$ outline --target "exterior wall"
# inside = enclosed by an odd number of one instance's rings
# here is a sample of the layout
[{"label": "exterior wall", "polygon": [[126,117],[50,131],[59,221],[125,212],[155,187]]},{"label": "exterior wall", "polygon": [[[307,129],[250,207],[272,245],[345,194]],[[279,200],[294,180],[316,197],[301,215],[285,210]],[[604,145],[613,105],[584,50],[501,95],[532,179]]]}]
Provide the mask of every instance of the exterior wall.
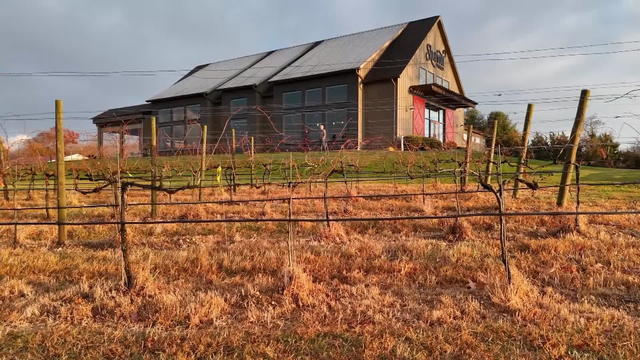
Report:
[{"label": "exterior wall", "polygon": [[363,128],[365,147],[382,147],[394,145],[396,135],[395,128],[395,83],[390,79],[388,80],[370,83],[364,85],[364,121]]},{"label": "exterior wall", "polygon": [[[440,21],[436,26],[434,26],[411,59],[398,80],[398,106],[397,110],[398,136],[412,135],[412,110],[413,102],[412,95],[408,92],[409,86],[420,84],[419,73],[420,67],[424,68],[429,71],[449,82],[449,89],[460,94],[460,86],[457,81],[454,70],[451,64],[452,55],[450,49],[446,48]],[[442,70],[433,65],[427,58],[427,46],[430,44],[433,50],[446,50],[447,57],[445,61],[444,69]],[[464,120],[464,109],[457,109],[455,113],[457,140],[458,146],[464,146],[464,141],[462,141],[462,128]]]}]

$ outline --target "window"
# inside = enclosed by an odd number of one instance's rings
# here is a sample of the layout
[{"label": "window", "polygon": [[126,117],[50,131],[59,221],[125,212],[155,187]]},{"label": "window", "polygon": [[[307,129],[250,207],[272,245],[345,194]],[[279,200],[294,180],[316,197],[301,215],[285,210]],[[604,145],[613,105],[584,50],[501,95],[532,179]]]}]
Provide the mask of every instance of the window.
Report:
[{"label": "window", "polygon": [[341,110],[326,111],[326,127],[329,139],[334,140],[341,138],[343,136],[343,132],[347,123],[348,114],[346,109],[339,109]]},{"label": "window", "polygon": [[185,108],[183,107],[177,107],[172,109],[172,121],[184,121],[185,119]]},{"label": "window", "polygon": [[[242,137],[247,136],[248,132],[248,128],[247,119],[241,118],[243,119],[234,119],[230,120],[229,124],[229,128],[231,129],[235,129],[236,137]],[[230,129],[229,131],[229,135],[231,133]]]},{"label": "window", "polygon": [[305,126],[308,128],[312,131],[314,130],[318,130],[320,124],[324,124],[323,113],[321,112],[312,112],[310,113],[305,113],[305,120],[304,118]]},{"label": "window", "polygon": [[449,81],[443,79],[443,83],[442,86],[447,89],[449,89],[450,83],[449,85]]},{"label": "window", "polygon": [[316,88],[312,89],[306,90],[305,95],[305,106],[314,106],[323,104],[322,99],[322,89],[320,88]]},{"label": "window", "polygon": [[347,85],[337,85],[331,86],[326,87],[326,103],[329,104],[333,103],[346,102],[348,98],[348,90]]},{"label": "window", "polygon": [[165,127],[160,127],[158,128],[159,132],[158,141],[159,150],[167,150],[171,149],[171,126],[163,126]]},{"label": "window", "polygon": [[467,133],[463,133],[463,139],[465,142],[468,138]]},{"label": "window", "polygon": [[426,84],[430,84],[434,82],[434,73],[428,71],[426,77]]},{"label": "window", "polygon": [[200,143],[202,135],[202,126],[198,123],[188,123],[186,129],[185,142],[185,146],[189,147],[194,148],[198,147]]},{"label": "window", "polygon": [[435,83],[438,85],[442,86],[443,82],[443,80],[440,76],[436,76],[435,79]]},{"label": "window", "polygon": [[301,107],[303,102],[302,101],[302,92],[300,91],[294,91],[290,92],[287,92],[283,93],[283,97],[282,102],[283,108],[292,108]]},{"label": "window", "polygon": [[185,137],[185,125],[176,125],[172,127],[173,129],[172,139],[173,141],[173,148],[175,149],[179,149],[184,147]]},{"label": "window", "polygon": [[444,111],[439,109],[427,108],[425,111],[425,136],[435,138],[441,141],[444,141]]},{"label": "window", "polygon": [[283,131],[286,136],[290,136],[299,137],[303,134],[304,130],[304,125],[302,119],[302,115],[298,113],[293,114],[288,114],[283,116]]},{"label": "window", "polygon": [[419,67],[419,85],[422,85],[427,84],[427,70],[421,67],[420,69]]},{"label": "window", "polygon": [[248,103],[247,104],[247,99],[248,98],[244,97],[242,98],[238,98],[230,100],[230,110],[232,113],[241,110],[238,112],[242,112],[242,109],[246,108]]},{"label": "window", "polygon": [[172,110],[170,109],[163,109],[158,111],[158,122],[161,123],[166,122],[170,122],[172,119],[172,114],[171,116]]},{"label": "window", "polygon": [[186,120],[198,121],[200,117],[200,105],[189,105],[191,106],[186,106]]}]

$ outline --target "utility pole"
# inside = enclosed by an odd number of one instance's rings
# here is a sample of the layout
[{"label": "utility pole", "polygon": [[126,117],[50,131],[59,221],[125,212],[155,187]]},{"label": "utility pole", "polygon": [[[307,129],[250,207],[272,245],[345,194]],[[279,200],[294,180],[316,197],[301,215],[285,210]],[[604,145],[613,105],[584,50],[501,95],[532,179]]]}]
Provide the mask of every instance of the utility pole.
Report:
[{"label": "utility pole", "polygon": [[569,186],[574,169],[579,142],[583,131],[590,94],[590,90],[586,89],[582,89],[580,99],[574,123],[571,134],[569,151],[567,153],[561,177],[559,190],[557,200],[557,206],[562,207],[566,205]]}]

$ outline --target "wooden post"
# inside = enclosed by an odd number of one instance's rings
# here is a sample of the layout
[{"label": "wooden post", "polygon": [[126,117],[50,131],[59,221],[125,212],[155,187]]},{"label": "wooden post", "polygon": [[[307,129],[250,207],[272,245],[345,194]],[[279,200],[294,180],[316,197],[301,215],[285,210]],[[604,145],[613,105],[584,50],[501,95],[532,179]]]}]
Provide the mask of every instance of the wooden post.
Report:
[{"label": "wooden post", "polygon": [[150,120],[151,128],[150,148],[151,166],[151,183],[152,187],[151,192],[151,213],[150,215],[152,219],[157,218],[157,191],[155,188],[157,185],[157,124],[155,116],[151,116]]},{"label": "wooden post", "polygon": [[1,178],[3,185],[3,189],[4,197],[5,201],[9,201],[9,192],[7,180],[7,176],[8,166],[7,161],[8,155],[5,151],[9,150],[7,149],[5,144],[2,138],[0,138],[0,172]]},{"label": "wooden post", "polygon": [[251,170],[250,177],[250,186],[254,186],[255,166],[255,153],[254,140],[254,136],[250,137],[250,155],[251,159],[250,160],[251,164],[250,165],[251,167],[250,172]]},{"label": "wooden post", "polygon": [[501,167],[502,158],[500,146],[498,146],[498,162],[499,164],[497,169],[498,173],[499,214],[500,214],[499,218],[500,224],[499,223],[500,234],[501,256],[507,279],[508,284],[510,285],[512,280],[507,249],[506,240],[507,235],[506,226],[506,220],[504,214],[505,210],[504,193],[504,185],[502,175],[502,165]]},{"label": "wooden post", "polygon": [[201,153],[200,166],[200,171],[198,180],[198,184],[199,188],[198,197],[199,201],[202,201],[202,183],[206,173],[206,165],[207,143],[207,125],[202,125]]},{"label": "wooden post", "polygon": [[491,175],[494,165],[493,163],[496,143],[497,135],[498,123],[497,119],[493,121],[491,143],[487,161],[485,173],[486,179],[486,183],[489,184],[491,183]]},{"label": "wooden post", "polygon": [[328,193],[328,176],[324,178],[324,184],[323,201],[325,216],[326,224],[327,228],[331,228],[329,214]]},{"label": "wooden post", "polygon": [[568,193],[577,153],[579,142],[583,131],[590,94],[590,90],[586,89],[582,89],[575,120],[570,137],[569,151],[566,155],[563,171],[561,175],[560,186],[557,199],[557,206],[562,207],[566,205]]},{"label": "wooden post", "polygon": [[56,142],[56,180],[57,202],[57,221],[58,233],[57,246],[62,246],[66,243],[67,237],[66,228],[64,224],[67,220],[66,205],[66,197],[65,188],[66,172],[64,158],[64,137],[63,114],[63,100],[55,100],[55,120]]},{"label": "wooden post", "polygon": [[131,268],[128,244],[126,221],[127,194],[128,184],[126,183],[121,183],[120,190],[120,247],[122,259],[122,281],[123,285],[127,290],[131,290],[134,285],[134,277]]},{"label": "wooden post", "polygon": [[522,136],[522,145],[523,147],[519,158],[513,192],[513,197],[517,198],[520,183],[521,175],[524,169],[524,165],[527,159],[528,145],[531,127],[532,118],[534,110],[534,104],[528,104]]},{"label": "wooden post", "polygon": [[17,187],[19,179],[18,178],[18,169],[16,164],[15,171],[15,175],[13,187],[14,187],[13,201],[14,213],[14,230],[13,247],[16,248],[19,246],[18,227],[17,222],[18,224],[18,215],[17,192]]},{"label": "wooden post", "polygon": [[103,159],[104,155],[104,133],[103,128],[99,126],[97,129],[97,139],[98,153],[98,157]]},{"label": "wooden post", "polygon": [[468,125],[467,133],[466,146],[465,160],[464,165],[464,172],[461,183],[461,189],[464,190],[468,183],[468,179],[470,170],[470,166],[472,151],[472,145],[473,127],[472,125]]}]

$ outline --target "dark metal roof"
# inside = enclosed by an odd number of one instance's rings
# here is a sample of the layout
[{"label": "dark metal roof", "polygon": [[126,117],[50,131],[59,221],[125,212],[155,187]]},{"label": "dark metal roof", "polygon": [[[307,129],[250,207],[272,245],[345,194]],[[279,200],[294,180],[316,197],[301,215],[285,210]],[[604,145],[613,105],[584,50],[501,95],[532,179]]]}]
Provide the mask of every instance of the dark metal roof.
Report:
[{"label": "dark metal roof", "polygon": [[138,115],[142,116],[151,114],[153,110],[153,104],[145,104],[116,108],[107,110],[96,116],[92,118],[94,124],[100,124],[110,122],[116,120],[120,117],[128,117]]},{"label": "dark metal roof", "polygon": [[394,78],[398,78],[416,52],[427,35],[436,23],[440,16],[435,16],[428,18],[409,22],[403,30],[385,50],[366,76],[364,82],[370,82]]},{"label": "dark metal roof", "polygon": [[435,105],[453,109],[475,107],[478,103],[470,99],[451,90],[433,83],[431,84],[409,86],[409,92],[414,95],[420,96],[426,99],[426,101]]}]

